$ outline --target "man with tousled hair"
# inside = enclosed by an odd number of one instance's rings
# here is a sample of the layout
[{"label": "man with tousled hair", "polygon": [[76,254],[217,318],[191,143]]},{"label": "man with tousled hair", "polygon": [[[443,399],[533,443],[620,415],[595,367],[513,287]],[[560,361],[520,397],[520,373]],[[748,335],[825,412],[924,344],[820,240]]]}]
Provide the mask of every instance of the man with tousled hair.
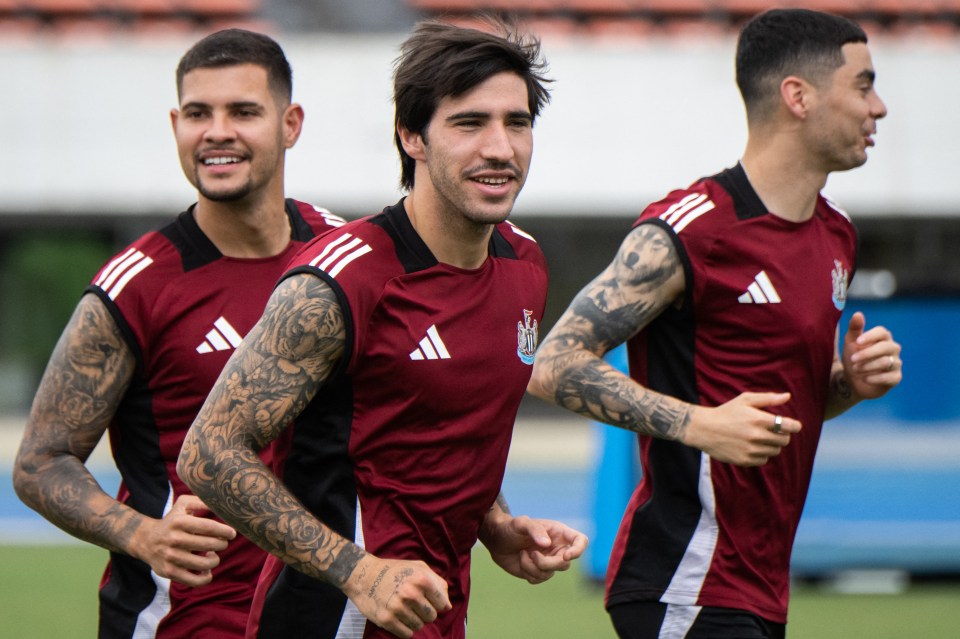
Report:
[{"label": "man with tousled hair", "polygon": [[[862,400],[880,397],[901,381],[900,347],[884,327],[866,328],[864,314],[854,313],[838,349],[838,325],[856,264],[857,232],[845,213],[820,194],[829,174],[863,165],[885,107],[874,89],[875,74],[863,30],[848,19],[808,10],[770,10],[747,22],[739,37],[735,69],[748,116],[748,142],[738,165],[671,193],[646,208],[607,269],[577,295],[539,349],[529,391],[570,410],[639,433],[642,477],[624,515],[608,566],[606,605],[619,636],[631,639],[661,638],[755,639],[784,637],[789,593],[790,554],[806,496],[823,421]],[[630,377],[602,361],[603,354],[627,342]]]},{"label": "man with tousled hair", "polygon": [[[378,214],[353,222],[309,244],[292,263],[273,295],[262,318],[228,364],[186,437],[178,467],[181,476],[213,510],[272,554],[261,577],[248,629],[249,637],[411,637],[460,639],[465,637],[472,548],[479,539],[505,571],[534,583],[543,582],[583,553],[587,538],[558,522],[512,516],[500,492],[514,420],[530,374],[547,288],[546,263],[535,239],[506,220],[530,168],[533,122],[547,99],[538,42],[513,35],[501,24],[494,33],[426,21],[403,43],[395,71],[396,138],[407,196]],[[276,440],[283,452],[283,471],[276,477],[255,455],[257,448]]]},{"label": "man with tousled hair", "polygon": [[[56,347],[38,389],[14,468],[14,485],[22,500],[69,534],[108,549],[112,555],[100,588],[99,636],[211,639],[242,638],[256,582],[267,553],[212,516],[178,478],[174,468],[184,435],[231,352],[257,320],[282,269],[306,241],[345,222],[340,217],[284,196],[284,154],[300,136],[304,110],[292,100],[291,69],[279,44],[264,35],[231,28],[204,38],[183,55],[175,74],[180,107],[170,113],[183,171],[198,193],[198,201],[159,231],[147,233],[111,259],[94,277]],[[116,499],[106,494],[83,464],[106,430],[122,482]],[[264,462],[273,463],[269,448],[262,450]]]}]

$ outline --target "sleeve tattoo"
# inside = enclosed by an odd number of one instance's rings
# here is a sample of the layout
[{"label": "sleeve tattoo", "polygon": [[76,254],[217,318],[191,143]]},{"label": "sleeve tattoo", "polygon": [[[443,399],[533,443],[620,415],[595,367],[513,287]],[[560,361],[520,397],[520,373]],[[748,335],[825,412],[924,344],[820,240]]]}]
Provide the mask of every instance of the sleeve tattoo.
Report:
[{"label": "sleeve tattoo", "polygon": [[284,280],[273,293],[262,318],[234,353],[208,397],[185,441],[178,468],[182,478],[206,504],[250,539],[300,571],[340,586],[347,580],[364,552],[316,519],[261,462],[256,451],[270,442],[304,409],[343,355],[346,334],[341,309],[331,288],[313,275],[297,275]]},{"label": "sleeve tattoo", "polygon": [[107,495],[83,464],[101,438],[113,416],[132,378],[135,361],[116,324],[104,305],[94,295],[84,295],[55,348],[39,385],[15,465],[14,479],[18,494],[22,500],[60,528],[79,538],[121,553],[142,519],[140,515]]},{"label": "sleeve tattoo", "polygon": [[609,350],[626,341],[648,324],[682,294],[684,270],[676,248],[664,229],[651,224],[637,226],[625,239],[612,263],[577,295],[541,348],[541,354],[555,383],[554,402],[567,409],[593,419],[645,434],[672,439],[681,437],[690,419],[690,407],[685,403],[643,388],[599,358]]}]

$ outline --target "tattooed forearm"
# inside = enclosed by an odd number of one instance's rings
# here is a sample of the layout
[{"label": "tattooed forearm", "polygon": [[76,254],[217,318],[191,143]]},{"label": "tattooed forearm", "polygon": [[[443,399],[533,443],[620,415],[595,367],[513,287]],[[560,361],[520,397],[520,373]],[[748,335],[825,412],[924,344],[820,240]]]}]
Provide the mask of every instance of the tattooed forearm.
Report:
[{"label": "tattooed forearm", "polygon": [[115,551],[122,551],[140,522],[140,515],[106,495],[83,464],[107,427],[133,375],[134,359],[112,318],[102,303],[93,295],[86,295],[82,299],[55,348],[36,394],[14,469],[14,485],[21,499],[59,527],[79,538]]},{"label": "tattooed forearm", "polygon": [[315,518],[262,463],[255,451],[273,440],[304,409],[342,356],[346,337],[342,314],[332,289],[311,274],[287,278],[273,293],[262,318],[230,359],[185,439],[178,465],[179,475],[205,503],[248,538],[304,573],[342,586],[365,553]]},{"label": "tattooed forearm", "polygon": [[683,267],[675,246],[664,229],[651,223],[636,228],[625,240],[614,260],[603,273],[579,293],[539,349],[531,387],[539,395],[567,409],[594,419],[646,434],[669,439],[681,439],[690,419],[691,406],[674,399],[645,389],[601,360],[603,354],[626,341],[649,324],[670,305],[678,302],[685,287]]},{"label": "tattooed forearm", "polygon": [[620,372],[599,360],[580,365],[568,373],[556,390],[555,401],[560,406],[595,420],[625,428],[643,434],[674,440],[681,439],[690,421],[692,407],[678,400],[644,389]]}]

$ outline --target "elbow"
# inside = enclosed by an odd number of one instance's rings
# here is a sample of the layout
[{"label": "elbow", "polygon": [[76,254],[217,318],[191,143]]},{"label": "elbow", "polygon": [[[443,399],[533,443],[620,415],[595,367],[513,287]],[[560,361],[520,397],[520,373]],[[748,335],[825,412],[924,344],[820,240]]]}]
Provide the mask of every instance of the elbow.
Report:
[{"label": "elbow", "polygon": [[533,365],[533,369],[527,387],[527,392],[532,395],[540,399],[547,401],[551,400],[551,394],[547,379],[545,372],[545,367],[540,359],[536,359]]},{"label": "elbow", "polygon": [[15,493],[20,500],[27,503],[28,493],[28,483],[26,475],[23,471],[18,459],[14,466],[12,474],[12,482]]},{"label": "elbow", "polygon": [[179,454],[176,466],[176,470],[177,474],[190,490],[196,494],[197,488],[195,480],[194,482],[195,472],[195,464],[193,460],[195,456],[192,451],[194,450],[191,444],[191,438],[189,432],[186,438]]}]

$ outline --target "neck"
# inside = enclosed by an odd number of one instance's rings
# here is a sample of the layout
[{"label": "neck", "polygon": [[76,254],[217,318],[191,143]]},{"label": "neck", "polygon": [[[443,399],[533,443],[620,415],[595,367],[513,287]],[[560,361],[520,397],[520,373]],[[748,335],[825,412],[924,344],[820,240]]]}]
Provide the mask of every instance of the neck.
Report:
[{"label": "neck", "polygon": [[285,250],[290,241],[290,225],[284,206],[283,194],[268,200],[253,201],[248,198],[241,201],[229,202],[215,202],[200,196],[194,212],[198,226],[224,256],[242,258],[259,258],[275,256]]},{"label": "neck", "polygon": [[818,195],[826,183],[827,173],[813,163],[800,145],[794,144],[787,137],[757,140],[753,135],[743,155],[741,162],[754,189],[768,210],[775,215],[794,222],[806,221],[813,216]]},{"label": "neck", "polygon": [[494,225],[474,222],[465,218],[461,212],[454,210],[437,196],[435,192],[425,195],[430,189],[426,187],[415,187],[404,201],[405,211],[412,225],[434,256],[439,262],[463,269],[476,269],[483,265],[488,256],[488,248]]}]

